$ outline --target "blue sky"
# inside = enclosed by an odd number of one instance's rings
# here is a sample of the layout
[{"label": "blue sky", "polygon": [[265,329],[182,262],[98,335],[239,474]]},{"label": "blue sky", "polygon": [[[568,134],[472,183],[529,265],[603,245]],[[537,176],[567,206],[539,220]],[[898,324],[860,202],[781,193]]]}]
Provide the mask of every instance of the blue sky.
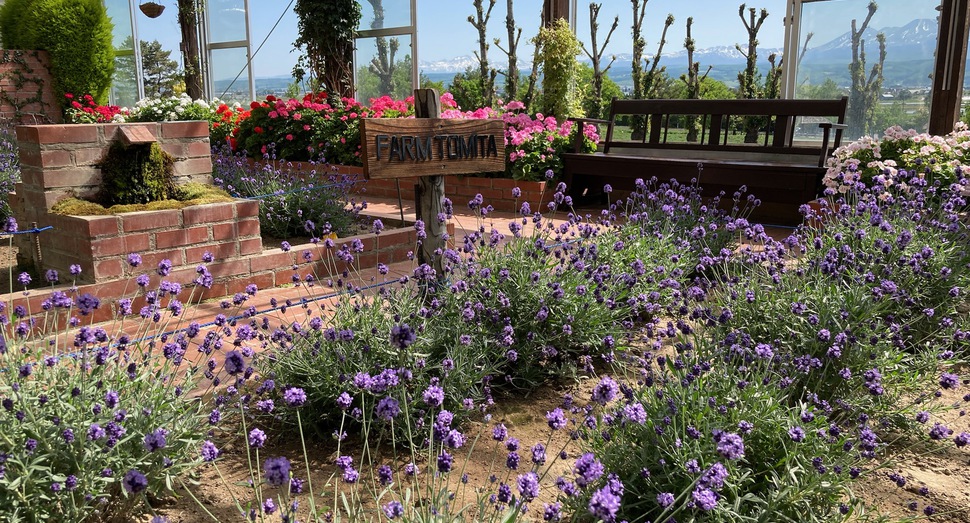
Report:
[{"label": "blue sky", "polygon": [[[667,53],[682,49],[687,17],[694,16],[693,35],[699,48],[747,42],[746,34],[738,15],[739,0],[648,0],[644,25],[648,53],[654,53],[666,15],[671,12],[677,20],[668,33]],[[418,56],[420,61],[441,60],[470,54],[478,48],[477,33],[466,19],[475,12],[471,0],[418,0]],[[253,50],[266,38],[266,42],[254,59],[257,76],[289,75],[297,56],[291,49],[297,32],[297,22],[289,0],[249,0]],[[812,45],[821,44],[848,30],[851,18],[864,18],[867,0],[834,0],[807,4],[814,14],[811,28],[816,34]],[[620,16],[620,23],[606,51],[606,55],[632,52],[631,22],[633,14],[630,0],[602,0],[599,40],[601,44],[615,14]],[[915,18],[935,18],[937,0],[880,0],[878,13],[872,23],[874,27],[899,25]],[[138,12],[139,35],[142,40],[158,39],[177,56],[179,36],[174,4],[161,17],[151,21]],[[767,8],[769,14],[759,35],[761,47],[783,47],[785,0],[747,1],[748,7]],[[515,0],[514,11],[517,25],[523,28],[519,58],[531,58],[531,47],[525,42],[536,33],[539,23],[542,0]],[[220,13],[213,18],[228,22],[223,28],[241,27],[241,17],[235,6],[242,5],[242,0],[209,0],[209,5]],[[489,39],[498,38],[505,42],[505,0],[497,0],[489,25]],[[578,0],[578,34],[581,40],[589,41],[588,1]],[[407,0],[384,0],[389,24],[393,19],[406,19]],[[499,65],[505,61],[504,54],[493,45],[489,52],[489,59]],[[364,0],[365,12],[370,6]],[[279,25],[270,32],[279,19]]]}]

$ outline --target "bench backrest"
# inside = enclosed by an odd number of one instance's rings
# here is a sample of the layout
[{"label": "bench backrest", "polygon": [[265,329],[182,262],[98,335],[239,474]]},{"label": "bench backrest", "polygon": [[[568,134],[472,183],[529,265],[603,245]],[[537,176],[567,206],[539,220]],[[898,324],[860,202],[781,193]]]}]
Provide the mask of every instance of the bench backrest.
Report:
[{"label": "bench backrest", "polygon": [[[837,100],[746,99],[704,100],[664,99],[622,100],[614,98],[610,107],[609,126],[604,143],[604,153],[613,148],[656,149],[748,152],[761,154],[800,155],[819,157],[822,146],[829,150],[829,144],[795,144],[794,137],[798,118],[807,118],[812,121],[829,121],[836,124],[844,124],[847,105],[847,96]],[[731,120],[757,116],[764,131],[764,140],[757,144],[728,144]],[[695,115],[700,118],[701,127],[698,142],[667,142],[671,117]],[[650,130],[638,140],[614,140],[614,128],[618,118],[625,115],[644,116]],[[835,133],[832,149],[840,146],[841,130]]]}]

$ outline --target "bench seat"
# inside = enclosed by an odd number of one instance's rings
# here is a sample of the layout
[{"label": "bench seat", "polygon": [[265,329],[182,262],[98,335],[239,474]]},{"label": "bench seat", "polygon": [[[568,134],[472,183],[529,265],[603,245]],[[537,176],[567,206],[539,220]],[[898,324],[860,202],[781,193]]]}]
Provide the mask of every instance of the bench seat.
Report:
[{"label": "bench seat", "polygon": [[[797,207],[817,197],[825,171],[824,158],[840,144],[847,99],[836,100],[613,100],[609,120],[599,121],[609,126],[599,153],[567,153],[563,155],[565,179],[574,198],[596,198],[606,183],[621,193],[633,190],[636,178],[668,180],[673,178],[685,184],[697,178],[704,195],[713,197],[723,191],[729,205],[732,194],[743,186],[762,203],[751,217],[768,223],[795,224],[802,220]],[[727,132],[731,118],[760,117],[765,123],[761,143],[745,144],[728,143]],[[666,140],[671,115],[686,114],[698,115],[703,123],[698,142],[670,142]],[[614,140],[614,131],[618,116],[643,115],[649,126],[642,140]],[[804,116],[822,119],[823,138],[820,142],[801,142],[794,139],[795,120]],[[829,144],[830,133],[834,128],[834,140]]]}]

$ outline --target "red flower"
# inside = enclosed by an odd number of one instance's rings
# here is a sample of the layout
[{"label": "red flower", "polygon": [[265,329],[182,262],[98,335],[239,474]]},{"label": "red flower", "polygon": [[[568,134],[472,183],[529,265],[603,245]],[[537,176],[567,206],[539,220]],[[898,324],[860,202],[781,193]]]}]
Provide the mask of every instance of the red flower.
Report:
[{"label": "red flower", "polygon": [[254,129],[254,132],[258,134],[262,134],[263,132],[263,131],[262,127],[258,126],[257,125]]},{"label": "red flower", "polygon": [[257,109],[260,107],[260,103],[255,101],[252,101],[250,105],[251,109]]}]

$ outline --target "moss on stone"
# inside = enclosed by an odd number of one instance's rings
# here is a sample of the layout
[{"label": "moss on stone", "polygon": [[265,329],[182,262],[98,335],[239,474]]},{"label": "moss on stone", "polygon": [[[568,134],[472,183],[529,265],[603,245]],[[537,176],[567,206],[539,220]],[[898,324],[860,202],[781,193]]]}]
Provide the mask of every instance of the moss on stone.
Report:
[{"label": "moss on stone", "polygon": [[232,201],[235,199],[220,188],[195,182],[191,182],[175,188],[175,199],[171,199],[155,201],[144,204],[119,204],[107,208],[100,204],[76,198],[67,198],[56,203],[51,210],[52,214],[83,216],[108,215],[132,212],[154,210],[180,209],[191,206]]}]

